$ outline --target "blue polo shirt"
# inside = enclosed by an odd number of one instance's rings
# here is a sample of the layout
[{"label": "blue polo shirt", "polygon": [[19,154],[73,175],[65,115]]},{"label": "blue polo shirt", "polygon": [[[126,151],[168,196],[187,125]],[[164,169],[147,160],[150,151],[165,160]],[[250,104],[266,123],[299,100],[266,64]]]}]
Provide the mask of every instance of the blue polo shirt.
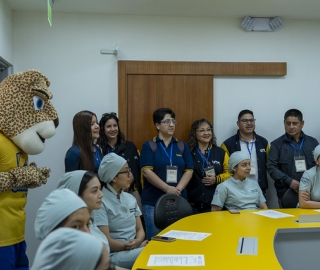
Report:
[{"label": "blue polo shirt", "polygon": [[[163,142],[158,136],[153,139],[157,146],[154,154],[148,140],[143,144],[140,156],[140,166],[142,171],[148,169],[152,170],[162,181],[166,182],[167,166],[171,166],[169,157],[171,152],[171,144],[172,146],[172,166],[177,166],[177,181],[178,184],[184,172],[189,171],[193,172],[193,163],[191,154],[189,148],[185,142],[184,145],[184,150],[182,154],[177,144],[178,140],[176,138],[172,138],[167,148]],[[161,190],[157,188],[153,185],[146,179],[144,179],[144,187],[142,193],[142,204],[147,205],[155,206],[158,199],[165,193]],[[181,192],[181,196],[187,199],[186,188]],[[176,183],[167,183],[171,186],[176,186]]]}]

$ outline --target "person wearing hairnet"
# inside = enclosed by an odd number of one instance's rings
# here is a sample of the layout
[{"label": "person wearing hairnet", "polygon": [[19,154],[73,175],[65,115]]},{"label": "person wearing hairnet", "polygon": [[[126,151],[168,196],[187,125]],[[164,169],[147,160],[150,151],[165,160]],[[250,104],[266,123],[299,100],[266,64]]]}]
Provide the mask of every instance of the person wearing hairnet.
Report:
[{"label": "person wearing hairnet", "polygon": [[35,230],[36,238],[43,240],[48,234],[54,230],[59,227],[66,227],[75,228],[82,231],[89,233],[88,225],[90,217],[88,209],[86,203],[78,196],[72,191],[68,189],[61,189],[53,191],[47,196],[42,204],[38,210],[35,222]]},{"label": "person wearing hairnet", "polygon": [[304,172],[300,180],[299,191],[299,204],[300,208],[319,209],[320,207],[320,167],[319,169],[320,163],[320,145],[316,146],[313,152],[314,159],[317,165]]},{"label": "person wearing hairnet", "polygon": [[219,211],[224,207],[229,210],[260,209],[268,209],[266,204],[266,200],[257,182],[253,180],[247,178],[250,173],[250,157],[248,153],[240,151],[235,151],[230,157],[228,163],[228,171],[233,174],[229,179],[218,185],[212,200],[211,205],[211,211]]},{"label": "person wearing hairnet", "polygon": [[32,270],[71,270],[69,269],[78,270],[98,270],[115,269],[110,266],[110,261],[109,254],[105,245],[97,238],[87,233],[77,230],[69,228],[58,228],[47,236],[40,245],[36,253]]},{"label": "person wearing hairnet", "polygon": [[131,269],[136,259],[144,247],[148,243],[145,239],[145,234],[140,217],[141,213],[136,200],[131,194],[124,192],[131,184],[131,172],[126,160],[114,153],[109,153],[103,158],[98,171],[99,180],[104,183],[103,191],[103,204],[100,210],[93,211],[93,217],[96,224],[99,228],[106,236],[109,242],[111,252],[110,256],[112,262],[118,266]]},{"label": "person wearing hairnet", "polygon": [[[58,189],[69,189],[79,196],[86,204],[88,208],[89,214],[91,216],[93,210],[97,210],[101,208],[103,195],[101,191],[101,185],[99,180],[97,176],[92,172],[81,170],[77,170],[64,174],[60,179],[58,185]],[[103,241],[106,245],[109,252],[110,250],[109,244],[106,237],[98,228],[95,224],[93,220],[90,220],[89,227],[90,233],[94,235]]]}]

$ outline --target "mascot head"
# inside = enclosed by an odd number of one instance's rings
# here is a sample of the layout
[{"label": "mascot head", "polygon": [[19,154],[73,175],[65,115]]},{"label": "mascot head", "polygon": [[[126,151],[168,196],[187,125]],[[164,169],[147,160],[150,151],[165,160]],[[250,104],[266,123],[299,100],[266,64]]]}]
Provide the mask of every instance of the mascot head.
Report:
[{"label": "mascot head", "polygon": [[21,149],[28,154],[33,155],[41,153],[44,149],[44,140],[51,137],[55,134],[55,130],[58,125],[58,116],[56,111],[50,101],[53,97],[48,88],[50,84],[49,80],[37,70],[27,70],[29,71],[13,74],[4,79],[0,84],[0,130],[6,137],[10,139]]}]

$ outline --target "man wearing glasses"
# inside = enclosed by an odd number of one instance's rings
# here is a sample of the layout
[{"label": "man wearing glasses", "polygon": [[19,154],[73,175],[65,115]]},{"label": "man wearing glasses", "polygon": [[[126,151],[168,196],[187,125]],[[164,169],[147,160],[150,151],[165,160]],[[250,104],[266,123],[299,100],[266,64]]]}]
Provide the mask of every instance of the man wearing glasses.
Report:
[{"label": "man wearing glasses", "polygon": [[228,154],[230,156],[233,152],[237,151],[241,151],[245,152],[249,154],[251,163],[251,167],[250,174],[248,178],[257,181],[265,197],[268,186],[267,171],[267,157],[269,150],[269,146],[268,142],[265,138],[260,136],[255,133],[255,121],[253,112],[247,109],[241,111],[238,116],[237,126],[239,128],[236,134],[232,136],[223,142],[221,146]]},{"label": "man wearing glasses", "polygon": [[284,116],[284,122],[285,134],[273,141],[271,143],[270,153],[268,157],[268,172],[270,176],[275,182],[275,187],[277,191],[278,201],[280,208],[287,208],[296,207],[298,200],[298,196],[300,179],[305,171],[316,165],[313,156],[313,149],[319,144],[317,140],[311,136],[305,135],[302,129],[304,125],[303,115],[298,109],[289,109]]}]

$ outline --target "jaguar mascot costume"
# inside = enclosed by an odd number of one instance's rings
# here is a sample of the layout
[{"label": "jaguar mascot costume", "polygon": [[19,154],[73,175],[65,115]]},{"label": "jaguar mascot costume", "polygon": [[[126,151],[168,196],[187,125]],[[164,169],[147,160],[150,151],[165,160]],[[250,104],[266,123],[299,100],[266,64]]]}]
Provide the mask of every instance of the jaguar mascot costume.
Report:
[{"label": "jaguar mascot costume", "polygon": [[35,188],[45,184],[50,172],[50,167],[38,168],[34,162],[28,164],[28,154],[32,155],[36,155],[44,151],[44,140],[53,136],[58,125],[58,116],[56,111],[51,103],[52,95],[48,88],[50,84],[49,80],[43,74],[36,70],[29,70],[24,72],[20,72],[9,76],[0,83],[0,268],[8,270],[15,269],[29,269],[29,263],[25,252],[26,248],[24,237],[26,214],[24,208],[26,204],[28,188]]}]

